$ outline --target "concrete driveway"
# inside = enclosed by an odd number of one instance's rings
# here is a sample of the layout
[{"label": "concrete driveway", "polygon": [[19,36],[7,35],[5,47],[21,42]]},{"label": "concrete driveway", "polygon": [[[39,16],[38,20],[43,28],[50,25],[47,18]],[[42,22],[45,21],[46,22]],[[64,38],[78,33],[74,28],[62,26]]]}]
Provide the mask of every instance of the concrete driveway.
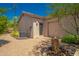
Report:
[{"label": "concrete driveway", "polygon": [[0,56],[25,56],[26,54],[26,57],[33,48],[33,46],[37,45],[38,44],[40,43],[38,42],[42,42],[40,41],[47,39],[43,37],[41,37],[38,39],[33,39],[29,38],[31,39],[18,40],[10,36],[10,34],[5,34],[1,36],[0,35],[0,39],[3,40],[10,41],[4,45],[0,47]]}]

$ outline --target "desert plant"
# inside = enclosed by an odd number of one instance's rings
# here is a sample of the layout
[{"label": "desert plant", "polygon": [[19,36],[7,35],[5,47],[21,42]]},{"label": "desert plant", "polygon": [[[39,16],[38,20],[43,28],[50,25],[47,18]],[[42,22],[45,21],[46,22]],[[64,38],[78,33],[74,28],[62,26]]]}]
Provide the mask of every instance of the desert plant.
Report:
[{"label": "desert plant", "polygon": [[7,25],[8,28],[13,28],[14,23],[13,23],[12,19],[10,22],[10,20],[6,21],[8,22]]},{"label": "desert plant", "polygon": [[18,38],[19,36],[19,32],[18,31],[14,31],[11,33],[11,37],[12,35],[13,37]]},{"label": "desert plant", "polygon": [[[66,4],[65,3],[50,4],[50,6],[49,7],[52,9],[51,13],[49,13],[49,15],[50,17],[57,17],[58,19],[59,24],[65,32],[69,33],[69,34],[79,35],[79,23],[78,22],[79,22],[79,4],[75,4],[75,3],[66,3]],[[62,22],[61,22],[62,20],[67,20],[69,16],[70,17],[71,15],[72,19],[69,19],[69,21],[67,22],[67,25],[69,25],[70,26],[70,28],[67,28],[67,26],[64,26],[64,24],[62,24]],[[70,20],[72,20],[73,22],[69,22]],[[72,27],[73,29],[72,31],[70,29]],[[63,17],[65,17],[65,19],[62,19]],[[73,30],[75,29],[75,34]],[[68,23],[69,23],[69,24]]]},{"label": "desert plant", "polygon": [[62,42],[63,42],[71,44],[79,44],[79,35],[74,36],[76,35],[66,35],[62,37]]}]

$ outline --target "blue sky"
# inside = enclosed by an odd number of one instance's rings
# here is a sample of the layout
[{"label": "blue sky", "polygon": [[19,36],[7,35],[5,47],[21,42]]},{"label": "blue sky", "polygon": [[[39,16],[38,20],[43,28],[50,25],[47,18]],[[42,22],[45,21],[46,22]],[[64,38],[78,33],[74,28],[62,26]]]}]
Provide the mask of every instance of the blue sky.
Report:
[{"label": "blue sky", "polygon": [[[20,16],[22,13],[22,11],[30,12],[31,13],[36,14],[40,16],[47,16],[49,14],[45,13],[48,11],[49,13],[50,9],[48,7],[49,4],[47,3],[16,3],[15,6],[16,4],[16,8],[17,9],[11,9],[13,8],[13,3],[0,3],[0,7],[10,8],[9,9],[9,11],[4,15],[6,15],[10,18],[8,19],[12,19],[14,15],[15,16]],[[16,10],[16,14],[15,11],[15,10]]]}]

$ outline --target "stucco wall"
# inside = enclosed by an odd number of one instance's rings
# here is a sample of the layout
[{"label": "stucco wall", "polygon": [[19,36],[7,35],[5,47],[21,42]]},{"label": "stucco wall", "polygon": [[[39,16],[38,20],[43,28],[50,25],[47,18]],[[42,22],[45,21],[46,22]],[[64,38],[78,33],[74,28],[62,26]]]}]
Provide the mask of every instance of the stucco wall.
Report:
[{"label": "stucco wall", "polygon": [[43,19],[39,18],[41,19],[37,18],[34,18],[33,25],[33,38],[39,38],[40,36],[40,23],[43,23],[44,22]]},{"label": "stucco wall", "polygon": [[[61,25],[59,25],[58,20],[57,18],[52,18],[53,19],[43,20],[43,19],[35,18],[33,17],[33,18],[29,16],[23,16],[21,19],[19,23],[19,31],[22,31],[28,33],[30,36],[35,38],[35,37],[39,37],[40,36],[40,33],[39,33],[40,29],[39,26],[40,26],[39,23],[43,23],[43,34],[44,36],[57,36],[57,37],[62,37],[63,35],[69,34],[69,33],[67,33],[64,29],[66,29],[68,31],[76,34],[76,31],[75,28],[73,26],[75,26],[74,20],[72,16],[62,17],[60,23],[61,23]],[[77,22],[79,26],[79,20],[77,19]],[[72,24],[74,25],[72,26]],[[31,34],[29,34],[30,32]],[[61,26],[61,25],[63,25]],[[62,27],[64,27],[62,28]],[[65,28],[63,29],[63,28]]]},{"label": "stucco wall", "polygon": [[[63,35],[66,35],[71,33],[76,34],[76,31],[75,28],[74,28],[75,26],[74,20],[72,16],[62,17],[60,21],[60,24],[58,23],[58,21],[57,21],[58,19],[56,18],[49,19],[44,21],[44,29],[43,29],[43,34],[44,36],[58,36],[58,37],[62,37]],[[79,22],[77,18],[77,22],[79,26]],[[67,33],[66,31],[68,31]],[[68,33],[69,31],[70,33]],[[60,25],[60,24],[62,24]],[[65,28],[63,29],[63,28]],[[64,30],[64,29],[66,29]],[[65,31],[65,30],[67,30]],[[73,24],[73,25],[72,24]],[[62,26],[61,26],[62,25]],[[74,26],[74,27],[73,26]]]},{"label": "stucco wall", "polygon": [[38,38],[39,36],[39,23],[37,19],[35,19],[35,21],[33,23],[33,38]]},{"label": "stucco wall", "polygon": [[52,19],[50,20],[46,20],[44,23],[43,35],[46,36],[55,36],[60,37],[65,34],[64,33],[64,32],[57,21],[53,21],[58,19]]},{"label": "stucco wall", "polygon": [[27,15],[28,16],[23,16],[20,21],[19,24],[19,31],[22,32],[27,33],[28,36],[28,33],[30,37],[35,38],[39,37],[40,36],[39,29],[40,31],[39,27],[39,23],[43,21],[38,18],[34,18]]},{"label": "stucco wall", "polygon": [[20,21],[19,24],[19,30],[20,32],[24,32],[28,35],[25,36],[32,36],[33,35],[32,32],[33,32],[32,29],[33,22],[32,18],[31,18],[27,16],[23,16]]}]

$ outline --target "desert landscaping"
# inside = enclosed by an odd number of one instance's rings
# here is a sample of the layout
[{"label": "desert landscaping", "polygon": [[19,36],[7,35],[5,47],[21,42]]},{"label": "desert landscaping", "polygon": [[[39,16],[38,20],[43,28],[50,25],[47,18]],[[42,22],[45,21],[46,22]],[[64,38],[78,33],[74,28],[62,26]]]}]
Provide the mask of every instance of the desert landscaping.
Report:
[{"label": "desert landscaping", "polygon": [[[42,3],[34,4],[36,3],[30,4],[32,3],[28,4],[27,3],[21,4],[22,3],[18,4],[19,3],[13,4],[14,3],[9,4],[8,2],[8,4],[2,3],[4,4],[0,4],[0,56],[79,56],[79,4],[77,3],[78,4],[73,3],[65,4],[64,3],[58,4],[60,3],[56,4],[51,4],[45,3],[47,4]],[[45,13],[46,12],[48,13]]]},{"label": "desert landscaping", "polygon": [[[3,40],[2,44],[1,41],[0,44],[1,45],[0,48],[0,55],[3,56],[3,55],[6,56],[53,56],[51,55],[55,56],[59,55],[57,56],[70,56],[68,55],[73,56],[78,56],[79,54],[79,46],[77,45],[72,45],[64,44],[62,43],[60,47],[61,51],[57,50],[60,52],[58,54],[58,51],[55,55],[55,52],[51,50],[52,48],[51,42],[50,38],[46,37],[40,36],[40,38],[33,39],[31,38],[17,39],[10,36],[10,34],[5,34],[1,36],[0,35],[0,42],[2,39]],[[56,47],[59,49],[58,45]],[[60,43],[57,43],[57,45],[58,44]],[[57,51],[56,48],[55,50]],[[54,44],[56,45],[56,43]]]}]

